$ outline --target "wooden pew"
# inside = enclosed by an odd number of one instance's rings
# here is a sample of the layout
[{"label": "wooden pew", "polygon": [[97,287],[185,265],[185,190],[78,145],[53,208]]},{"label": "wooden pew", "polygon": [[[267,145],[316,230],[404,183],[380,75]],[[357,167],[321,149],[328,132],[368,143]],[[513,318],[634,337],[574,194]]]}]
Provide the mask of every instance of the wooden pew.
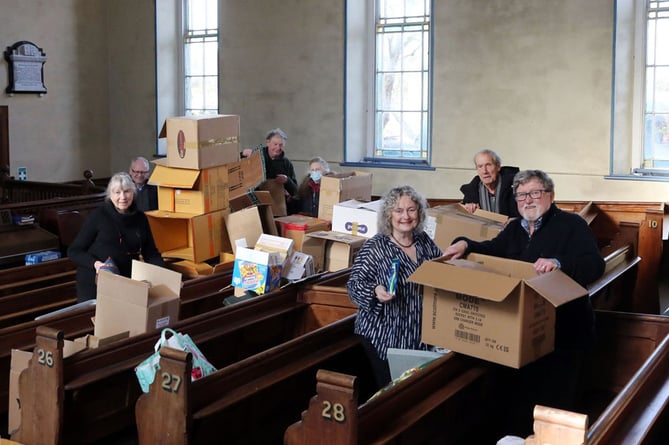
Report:
[{"label": "wooden pew", "polygon": [[[286,445],[320,443],[354,444],[359,443],[429,443],[451,444],[468,443],[492,443],[510,433],[496,419],[514,400],[500,400],[495,397],[494,377],[498,368],[479,360],[463,365],[458,361],[465,360],[460,354],[450,353],[368,402],[357,403],[360,397],[355,376],[336,374],[325,370],[318,373],[317,394],[310,402],[300,421],[290,426],[284,435]],[[597,420],[589,430],[587,444],[638,443],[659,443],[636,441],[646,437],[659,437],[657,433],[666,433],[669,397],[669,378],[666,365],[669,352],[669,318],[657,315],[597,311],[599,343],[588,365],[584,383],[587,390],[583,397],[582,412]],[[344,415],[338,423],[322,415],[325,405],[341,404]],[[445,378],[438,378],[448,371],[454,373]]]},{"label": "wooden pew", "polygon": [[70,260],[65,257],[60,259],[51,261],[28,266],[19,266],[11,268],[0,269],[0,286],[11,285],[18,282],[38,283],[42,277],[59,276],[63,276],[67,278],[76,270],[76,265]]},{"label": "wooden pew", "polygon": [[[665,208],[664,202],[567,201],[556,201],[556,205],[561,209],[572,212],[582,212],[590,224],[601,251],[605,257],[622,246],[629,244],[633,246],[633,255],[641,257],[633,292],[624,300],[625,306],[616,309],[624,311],[660,314],[658,284],[663,245],[662,237]],[[429,206],[434,206],[451,204],[460,201],[456,199],[428,199]]]},{"label": "wooden pew", "polygon": [[302,405],[308,400],[316,371],[320,367],[325,365],[358,373],[364,381],[363,391],[368,397],[372,392],[372,374],[359,338],[353,334],[354,314],[343,319],[221,369],[213,374],[191,383],[189,378],[191,366],[189,354],[167,348],[161,348],[161,370],[149,393],[143,394],[137,402],[136,417],[140,444],[169,443],[173,444],[244,443],[279,443],[286,426],[298,416]]},{"label": "wooden pew", "polygon": [[[586,414],[557,410],[546,407],[536,406],[534,412],[534,434],[528,437],[526,443],[530,445],[548,443],[563,445],[574,443],[584,443],[588,445],[611,444],[653,444],[665,443],[669,427],[667,421],[669,417],[669,376],[667,372],[667,365],[669,358],[669,335],[663,340],[592,425],[588,428]],[[575,442],[576,437],[583,442]]]},{"label": "wooden pew", "polygon": [[[6,327],[0,329],[0,414],[6,414],[7,410],[8,390],[8,380],[11,356],[11,349],[32,350],[35,344],[36,331],[39,326],[49,326],[64,333],[65,338],[72,339],[93,333],[92,319],[95,314],[95,307],[91,306],[59,314],[42,320],[25,322]],[[181,319],[186,318],[212,310],[221,308],[223,299],[231,295],[233,290],[229,286],[231,278],[231,270],[218,274],[185,281],[182,288],[180,313]]]},{"label": "wooden pew", "polygon": [[[95,349],[81,352],[62,361],[62,332],[38,326],[35,351],[45,351],[55,358],[53,365],[46,370],[60,380],[56,386],[47,383],[55,377],[41,379],[36,377],[46,371],[33,360],[21,379],[22,426],[41,424],[39,433],[31,427],[21,428],[15,435],[15,440],[28,444],[40,442],[45,437],[54,438],[50,443],[91,442],[134,425],[134,402],[141,393],[133,368],[151,354],[160,332],[150,332]],[[297,300],[298,286],[289,286],[276,292],[179,321],[172,326],[177,331],[189,334],[215,366],[223,367],[297,336],[305,324],[304,320],[318,318],[305,316],[315,307]],[[323,280],[338,274],[328,274]],[[42,416],[47,410],[48,418]],[[58,388],[64,391],[61,395]]]}]

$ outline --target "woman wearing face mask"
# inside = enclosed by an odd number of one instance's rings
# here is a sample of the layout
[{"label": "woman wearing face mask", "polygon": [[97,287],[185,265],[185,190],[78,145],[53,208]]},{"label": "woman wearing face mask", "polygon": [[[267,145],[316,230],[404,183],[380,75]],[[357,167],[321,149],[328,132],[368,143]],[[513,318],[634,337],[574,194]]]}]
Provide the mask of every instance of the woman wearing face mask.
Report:
[{"label": "woman wearing face mask", "polygon": [[296,199],[297,204],[294,209],[294,213],[298,213],[310,216],[317,217],[318,213],[321,178],[331,174],[327,161],[320,157],[316,157],[310,160],[308,173],[304,178],[298,188]]}]

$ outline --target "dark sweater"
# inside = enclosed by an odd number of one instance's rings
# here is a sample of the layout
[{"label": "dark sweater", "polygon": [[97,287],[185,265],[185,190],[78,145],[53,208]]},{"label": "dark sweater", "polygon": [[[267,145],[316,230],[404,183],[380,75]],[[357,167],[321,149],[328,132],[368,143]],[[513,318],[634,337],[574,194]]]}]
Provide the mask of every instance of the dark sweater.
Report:
[{"label": "dark sweater", "polygon": [[146,215],[137,209],[134,202],[128,213],[122,214],[118,212],[110,201],[106,201],[103,205],[94,210],[85,221],[76,238],[68,250],[68,257],[78,266],[76,275],[77,285],[77,301],[83,301],[96,298],[97,287],[95,282],[96,274],[94,264],[97,260],[104,262],[109,256],[118,268],[121,275],[130,277],[132,259],[139,259],[140,253],[145,262],[165,267],[162,257],[155,244]]},{"label": "dark sweater", "polygon": [[285,190],[292,196],[296,194],[297,190],[297,180],[292,162],[286,157],[283,151],[278,158],[274,159],[271,158],[268,152],[268,147],[265,145],[260,145],[253,150],[261,150],[263,155],[263,160],[267,179],[273,179],[282,174],[287,176],[288,180],[284,185]]}]

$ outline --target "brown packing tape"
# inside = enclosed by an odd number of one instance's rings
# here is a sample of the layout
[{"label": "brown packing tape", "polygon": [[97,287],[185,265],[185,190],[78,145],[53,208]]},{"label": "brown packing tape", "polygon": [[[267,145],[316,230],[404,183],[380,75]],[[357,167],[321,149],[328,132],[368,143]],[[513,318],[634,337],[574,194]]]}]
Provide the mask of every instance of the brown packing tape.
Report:
[{"label": "brown packing tape", "polygon": [[353,222],[352,225],[351,234],[357,236],[358,234],[358,224],[357,222]]},{"label": "brown packing tape", "polygon": [[234,144],[238,143],[238,139],[235,135],[230,137],[215,139],[211,139],[206,141],[186,142],[185,141],[184,148],[189,149],[207,148],[218,145]]}]

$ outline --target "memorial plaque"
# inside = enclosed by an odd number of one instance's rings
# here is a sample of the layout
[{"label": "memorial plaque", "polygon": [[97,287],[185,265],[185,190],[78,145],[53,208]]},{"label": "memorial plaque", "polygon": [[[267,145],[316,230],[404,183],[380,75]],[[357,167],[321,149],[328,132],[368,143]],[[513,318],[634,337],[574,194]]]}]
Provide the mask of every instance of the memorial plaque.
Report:
[{"label": "memorial plaque", "polygon": [[30,42],[26,41],[20,41],[9,47],[5,52],[5,59],[8,63],[9,73],[9,85],[6,89],[7,94],[22,93],[37,93],[41,95],[47,92],[44,82],[43,75],[43,66],[46,61],[46,57],[42,49]]}]

